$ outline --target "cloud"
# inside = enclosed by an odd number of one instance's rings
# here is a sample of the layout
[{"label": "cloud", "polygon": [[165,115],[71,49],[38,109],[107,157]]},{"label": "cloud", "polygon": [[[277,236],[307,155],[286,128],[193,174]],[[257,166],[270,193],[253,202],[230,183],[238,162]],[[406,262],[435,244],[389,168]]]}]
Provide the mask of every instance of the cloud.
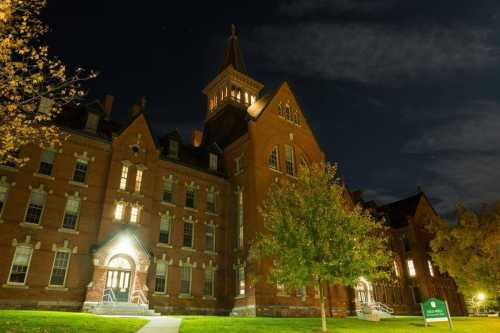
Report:
[{"label": "cloud", "polygon": [[363,196],[365,201],[375,200],[378,204],[382,204],[383,205],[394,202],[401,199],[401,198],[394,195],[391,190],[386,189],[382,188],[378,188],[374,189],[367,189],[363,191]]},{"label": "cloud", "polygon": [[460,71],[475,71],[490,68],[497,64],[497,50],[490,45],[488,29],[452,29],[439,26],[413,27],[394,27],[389,25],[371,24],[348,24],[303,22],[292,25],[280,26],[263,26],[255,30],[254,38],[260,44],[259,51],[268,65],[268,70],[289,73],[300,76],[330,79],[343,79],[366,82],[374,82],[397,79],[415,79],[425,77],[435,77],[445,76]]},{"label": "cloud", "polygon": [[281,4],[278,10],[282,13],[294,17],[301,17],[313,13],[320,12],[335,13],[335,14],[347,12],[362,12],[360,13],[385,10],[393,6],[396,0],[294,0]]},{"label": "cloud", "polygon": [[422,184],[431,197],[440,198],[436,207],[441,213],[448,214],[454,209],[456,202],[462,202],[475,208],[481,203],[500,199],[500,104],[487,101],[476,101],[452,113],[446,112],[447,116],[440,123],[429,129],[422,132],[418,137],[411,140],[403,146],[403,152],[407,154],[416,154],[427,158],[428,163],[423,163],[422,167],[426,172]]}]

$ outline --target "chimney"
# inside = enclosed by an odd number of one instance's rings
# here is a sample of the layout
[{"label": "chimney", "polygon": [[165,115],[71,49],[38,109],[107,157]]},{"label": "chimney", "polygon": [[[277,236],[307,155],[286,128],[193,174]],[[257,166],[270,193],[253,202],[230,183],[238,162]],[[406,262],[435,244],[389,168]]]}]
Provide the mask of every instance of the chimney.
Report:
[{"label": "chimney", "polygon": [[363,203],[363,191],[359,190],[358,190],[351,192],[352,197],[355,204],[359,203]]},{"label": "chimney", "polygon": [[201,130],[195,129],[192,136],[192,142],[193,146],[198,147],[201,145],[203,134]]},{"label": "chimney", "polygon": [[102,100],[101,103],[105,112],[105,119],[108,120],[111,118],[111,113],[114,100],[114,97],[111,95],[105,95]]}]

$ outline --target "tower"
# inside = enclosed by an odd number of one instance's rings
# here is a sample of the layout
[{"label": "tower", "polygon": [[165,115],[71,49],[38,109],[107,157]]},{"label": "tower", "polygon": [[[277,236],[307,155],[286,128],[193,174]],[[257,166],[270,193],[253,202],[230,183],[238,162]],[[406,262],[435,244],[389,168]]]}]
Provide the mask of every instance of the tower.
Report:
[{"label": "tower", "polygon": [[235,26],[231,24],[231,33],[228,40],[224,55],[224,61],[216,77],[202,90],[207,97],[208,110],[206,119],[208,120],[229,104],[246,111],[249,106],[255,103],[258,98],[263,85],[249,76],[244,62],[243,55],[240,48]]}]

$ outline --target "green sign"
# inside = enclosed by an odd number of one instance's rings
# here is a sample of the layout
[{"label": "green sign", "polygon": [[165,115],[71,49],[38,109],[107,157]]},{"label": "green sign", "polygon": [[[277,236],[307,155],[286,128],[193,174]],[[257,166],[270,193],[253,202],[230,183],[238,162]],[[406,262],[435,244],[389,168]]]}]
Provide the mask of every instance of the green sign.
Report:
[{"label": "green sign", "polygon": [[451,318],[449,314],[449,310],[446,301],[443,301],[436,298],[429,298],[423,303],[421,303],[421,307],[424,320],[426,327],[429,322],[435,322],[448,321],[450,329],[452,329],[452,325]]}]

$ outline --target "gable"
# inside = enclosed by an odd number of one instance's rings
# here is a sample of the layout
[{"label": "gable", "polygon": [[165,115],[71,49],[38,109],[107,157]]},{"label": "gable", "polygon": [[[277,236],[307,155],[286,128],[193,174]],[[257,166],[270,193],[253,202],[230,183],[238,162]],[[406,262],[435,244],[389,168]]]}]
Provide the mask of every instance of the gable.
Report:
[{"label": "gable", "polygon": [[130,145],[137,144],[146,150],[150,151],[157,148],[157,144],[152,132],[149,122],[144,114],[145,113],[140,113],[129,122],[118,135],[113,141],[113,145],[124,145],[128,147]]}]

